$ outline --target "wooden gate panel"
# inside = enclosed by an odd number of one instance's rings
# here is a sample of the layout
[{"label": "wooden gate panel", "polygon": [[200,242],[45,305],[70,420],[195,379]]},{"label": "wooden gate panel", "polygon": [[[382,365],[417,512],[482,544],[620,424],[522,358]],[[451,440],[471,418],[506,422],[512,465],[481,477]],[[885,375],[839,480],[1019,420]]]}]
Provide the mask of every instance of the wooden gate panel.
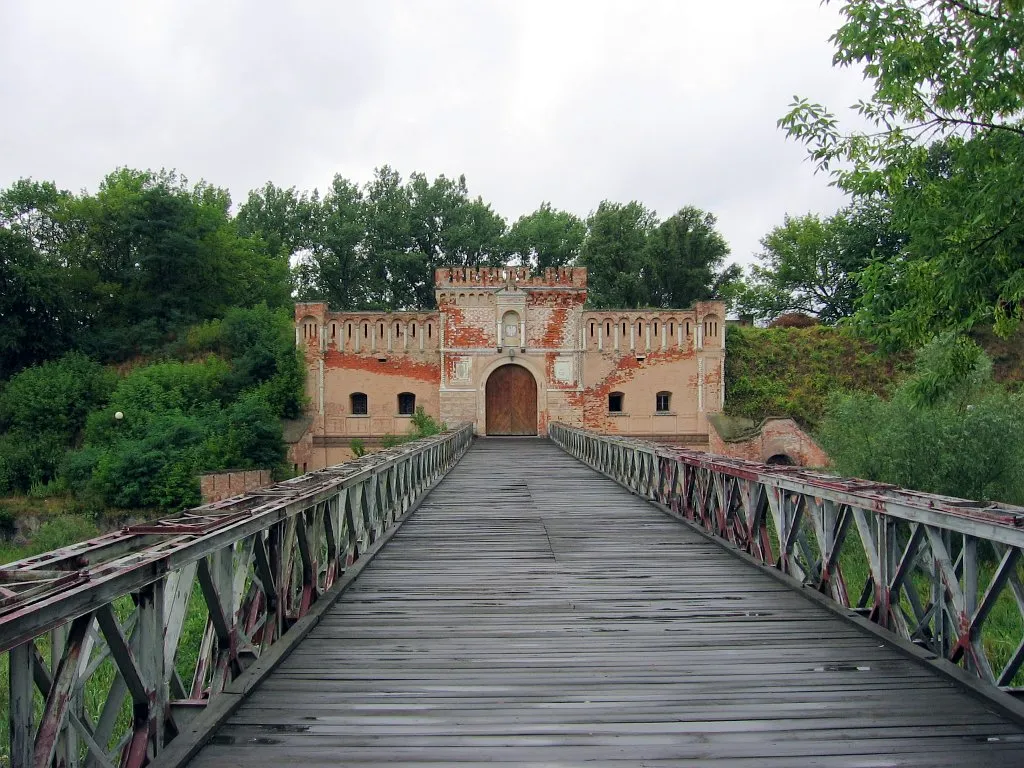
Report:
[{"label": "wooden gate panel", "polygon": [[513,364],[503,366],[492,373],[487,382],[486,389],[486,431],[488,435],[537,435],[537,387],[532,375],[529,371],[521,366]]}]

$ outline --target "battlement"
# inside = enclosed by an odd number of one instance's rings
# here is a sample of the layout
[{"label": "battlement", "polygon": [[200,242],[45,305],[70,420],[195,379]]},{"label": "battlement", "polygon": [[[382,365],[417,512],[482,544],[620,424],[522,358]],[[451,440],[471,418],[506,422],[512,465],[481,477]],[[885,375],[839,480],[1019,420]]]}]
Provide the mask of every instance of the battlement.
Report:
[{"label": "battlement", "polygon": [[587,285],[587,270],[583,267],[546,268],[542,274],[533,274],[529,267],[515,266],[468,268],[449,267],[435,269],[435,287],[440,290],[455,287],[500,287],[506,285],[515,285],[521,287],[552,287],[585,289]]}]

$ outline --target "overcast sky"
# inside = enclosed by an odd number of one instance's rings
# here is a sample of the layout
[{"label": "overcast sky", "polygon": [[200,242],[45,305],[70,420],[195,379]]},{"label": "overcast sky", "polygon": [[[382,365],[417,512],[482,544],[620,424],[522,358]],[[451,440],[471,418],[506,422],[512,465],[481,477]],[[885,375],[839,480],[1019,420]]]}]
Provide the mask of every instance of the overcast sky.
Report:
[{"label": "overcast sky", "polygon": [[0,185],[26,176],[54,181],[63,188],[92,190],[114,167],[167,168],[229,188],[236,203],[267,180],[303,189],[324,188],[336,172],[362,183],[383,163],[407,173],[466,175],[471,194],[480,195],[511,221],[546,201],[584,216],[602,200],[641,200],[664,217],[686,204],[713,212],[738,261],[749,263],[761,237],[787,213],[834,212],[844,200],[805,160],[805,152],[775,126],[795,93],[843,109],[868,92],[859,72],[832,68],[829,37],[839,25],[838,11],[815,0],[618,0],[406,0],[274,2],[259,0],[108,2],[0,1],[0,105]]}]

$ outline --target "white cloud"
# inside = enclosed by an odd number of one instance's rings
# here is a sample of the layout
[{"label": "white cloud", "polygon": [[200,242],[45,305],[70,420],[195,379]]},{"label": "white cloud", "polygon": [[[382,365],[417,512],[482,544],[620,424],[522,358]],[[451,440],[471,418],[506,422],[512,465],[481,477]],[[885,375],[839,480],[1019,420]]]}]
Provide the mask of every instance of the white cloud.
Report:
[{"label": "white cloud", "polygon": [[0,65],[8,75],[0,89],[7,117],[0,125],[0,185],[24,176],[51,179],[69,189],[92,188],[117,165],[177,168],[186,175],[229,187],[237,201],[268,179],[285,186],[324,187],[335,172],[365,182],[376,165],[467,177],[470,187],[512,220],[546,200],[584,216],[603,199],[643,201],[664,216],[689,203],[715,212],[737,259],[748,261],[762,235],[787,213],[830,212],[843,202],[774,125],[794,93],[808,96],[839,109],[867,92],[857,72],[833,69],[828,37],[839,24],[837,11],[814,0],[735,0],[729,3],[583,0],[479,0],[343,2],[130,2],[82,3],[36,0],[0,6]]}]

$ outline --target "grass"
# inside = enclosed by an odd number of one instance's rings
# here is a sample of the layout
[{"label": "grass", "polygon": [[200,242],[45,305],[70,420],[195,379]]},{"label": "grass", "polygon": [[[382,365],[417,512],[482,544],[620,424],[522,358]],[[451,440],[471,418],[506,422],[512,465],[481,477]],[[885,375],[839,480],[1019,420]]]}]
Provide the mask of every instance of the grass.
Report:
[{"label": "grass", "polygon": [[812,429],[821,421],[831,394],[836,391],[856,391],[883,394],[909,372],[911,360],[909,355],[882,355],[870,344],[844,329],[824,326],[805,328],[761,328],[732,326],[726,337],[726,414],[759,422],[769,416],[787,416]]}]

